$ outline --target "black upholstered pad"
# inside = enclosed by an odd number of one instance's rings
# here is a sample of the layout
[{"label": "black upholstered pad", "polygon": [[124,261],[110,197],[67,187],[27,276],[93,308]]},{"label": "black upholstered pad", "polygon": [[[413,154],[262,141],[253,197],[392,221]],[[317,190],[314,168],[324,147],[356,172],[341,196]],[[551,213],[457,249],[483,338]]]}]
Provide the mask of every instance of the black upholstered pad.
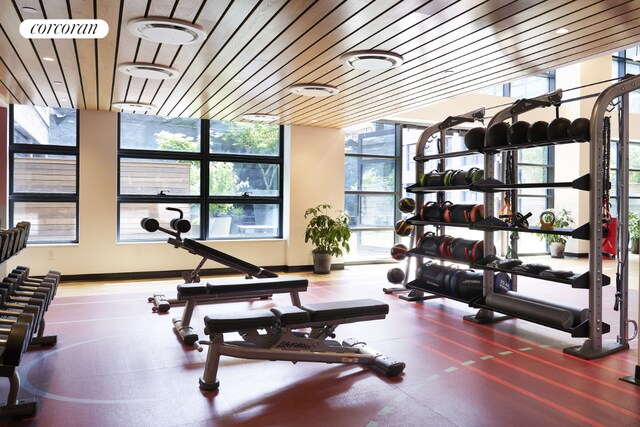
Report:
[{"label": "black upholstered pad", "polygon": [[217,281],[213,283],[207,283],[208,292],[209,296],[222,295],[229,293],[256,292],[275,293],[285,293],[293,291],[306,291],[308,284],[308,280],[304,278],[288,276],[290,277],[285,277],[258,279],[229,279]]},{"label": "black upholstered pad", "polygon": [[208,290],[207,289],[207,285],[203,283],[188,283],[190,284],[184,283],[186,284],[181,284],[177,286],[178,297],[203,295],[207,295]]},{"label": "black upholstered pad", "polygon": [[352,300],[324,303],[311,304],[302,306],[302,308],[310,313],[310,321],[314,322],[344,319],[354,317],[358,317],[380,315],[387,315],[390,307],[386,304],[373,299],[360,299],[358,300]]},{"label": "black upholstered pad", "polygon": [[285,306],[279,307],[271,308],[271,312],[275,314],[280,321],[280,324],[283,326],[305,323],[309,322],[310,316],[308,312],[298,307],[292,306]]},{"label": "black upholstered pad", "polygon": [[220,333],[237,331],[245,329],[264,328],[274,326],[276,322],[276,317],[270,310],[253,310],[249,311],[228,313],[221,313],[213,315],[209,315],[205,316],[204,321],[209,334],[214,333]]}]

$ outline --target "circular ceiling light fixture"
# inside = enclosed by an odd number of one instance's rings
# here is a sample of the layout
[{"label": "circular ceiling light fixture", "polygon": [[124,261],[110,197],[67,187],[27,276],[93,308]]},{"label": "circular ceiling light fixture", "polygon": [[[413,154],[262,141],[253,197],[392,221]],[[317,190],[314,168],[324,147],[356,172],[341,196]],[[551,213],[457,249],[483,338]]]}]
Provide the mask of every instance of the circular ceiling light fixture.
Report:
[{"label": "circular ceiling light fixture", "polygon": [[255,113],[251,113],[247,114],[241,115],[244,120],[259,122],[271,122],[275,121],[279,119],[279,116],[266,114]]},{"label": "circular ceiling light fixture", "polygon": [[117,103],[112,103],[112,107],[119,108],[117,109],[137,112],[150,112],[155,111],[159,108],[157,106],[150,104],[141,103],[133,102],[115,102]]},{"label": "circular ceiling light fixture", "polygon": [[118,71],[131,76],[147,79],[172,79],[179,76],[179,71],[173,68],[167,66],[148,63],[123,63],[118,66]]},{"label": "circular ceiling light fixture", "polygon": [[355,69],[364,70],[384,70],[394,68],[400,66],[404,61],[402,56],[392,52],[376,50],[362,50],[344,53],[340,58],[349,66]]},{"label": "circular ceiling light fixture", "polygon": [[206,37],[206,33],[203,28],[186,21],[179,20],[161,17],[152,17],[148,18],[137,18],[128,22],[127,26],[130,32],[143,39],[159,43],[182,45],[186,44],[201,43]]},{"label": "circular ceiling light fixture", "polygon": [[335,87],[327,85],[317,84],[309,84],[303,83],[301,84],[296,84],[289,87],[289,90],[292,94],[304,96],[319,97],[325,97],[333,95],[338,93],[339,89]]}]

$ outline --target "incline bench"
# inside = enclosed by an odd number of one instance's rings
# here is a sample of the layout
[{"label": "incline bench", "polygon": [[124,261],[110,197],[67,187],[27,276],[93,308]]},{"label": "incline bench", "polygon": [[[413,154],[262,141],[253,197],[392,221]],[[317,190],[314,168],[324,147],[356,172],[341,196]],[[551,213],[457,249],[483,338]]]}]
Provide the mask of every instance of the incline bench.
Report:
[{"label": "incline bench", "polygon": [[[263,299],[279,293],[289,293],[293,305],[300,306],[300,299],[298,293],[307,289],[308,283],[307,279],[296,277],[280,277],[275,273],[188,238],[181,239],[181,233],[189,232],[191,225],[188,220],[182,218],[183,214],[179,209],[166,208],[180,213],[180,217],[170,221],[171,230],[161,227],[155,218],[145,218],[141,220],[141,226],[149,232],[162,231],[171,236],[167,242],[176,248],[180,248],[203,258],[193,271],[184,273],[185,284],[178,285],[178,294],[176,299],[169,299],[163,294],[157,293],[147,299],[154,304],[153,312],[166,313],[172,305],[185,305],[185,309],[181,318],[174,318],[173,323],[176,331],[186,345],[196,345],[200,351],[201,347],[197,346],[198,336],[190,325],[193,310],[197,304],[243,300],[255,298]],[[199,272],[207,260],[215,261],[245,275],[246,279],[225,279],[212,283],[200,284]]]},{"label": "incline bench", "polygon": [[[335,329],[341,324],[380,319],[384,319],[389,310],[389,306],[374,299],[355,300],[273,308],[269,310],[256,310],[233,313],[223,313],[204,316],[205,331],[210,337],[210,341],[200,343],[209,346],[204,373],[199,382],[202,390],[216,390],[220,387],[217,375],[221,355],[247,359],[318,362],[331,363],[365,364],[388,376],[397,376],[404,370],[405,364],[385,356],[355,339],[346,340],[341,343],[328,338],[333,338]],[[244,341],[225,342],[223,334],[233,332],[239,332]],[[260,335],[259,330],[263,330],[267,332]]]}]

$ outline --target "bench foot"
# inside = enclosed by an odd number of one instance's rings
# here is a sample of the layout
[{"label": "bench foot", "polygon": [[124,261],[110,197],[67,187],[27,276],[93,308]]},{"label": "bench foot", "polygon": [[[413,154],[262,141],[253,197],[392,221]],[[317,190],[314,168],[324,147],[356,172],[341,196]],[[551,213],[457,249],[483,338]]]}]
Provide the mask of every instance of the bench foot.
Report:
[{"label": "bench foot", "polygon": [[22,400],[17,400],[15,404],[9,405],[5,404],[2,406],[0,406],[0,418],[25,418],[34,416],[37,412],[37,399],[33,398],[29,398]]},{"label": "bench foot", "polygon": [[182,326],[182,322],[180,318],[174,318],[173,321],[175,330],[178,334],[182,340],[185,345],[191,346],[195,344],[199,339],[197,334],[192,327],[188,326]]},{"label": "bench foot", "polygon": [[199,385],[201,390],[206,391],[214,391],[219,389],[220,382],[217,378],[216,381],[212,383],[205,381],[203,377],[199,377]]},{"label": "bench foot", "polygon": [[34,337],[30,340],[29,347],[34,346],[52,346],[56,344],[57,342],[57,336],[55,335],[49,335],[51,336],[46,336]]},{"label": "bench foot", "polygon": [[387,376],[392,377],[396,376],[403,372],[406,365],[404,362],[400,362],[392,358],[386,356],[367,346],[366,343],[351,338],[343,341],[342,345],[346,347],[355,348],[362,354],[369,354],[374,356],[374,360],[371,364],[371,367]]}]

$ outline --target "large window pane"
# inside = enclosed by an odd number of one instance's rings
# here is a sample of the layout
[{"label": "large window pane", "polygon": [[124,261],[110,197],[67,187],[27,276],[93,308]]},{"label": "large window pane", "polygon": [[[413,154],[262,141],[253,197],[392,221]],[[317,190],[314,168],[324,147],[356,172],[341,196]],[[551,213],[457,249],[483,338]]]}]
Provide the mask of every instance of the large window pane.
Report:
[{"label": "large window pane", "polygon": [[391,260],[390,253],[390,249],[395,244],[394,232],[389,230],[375,231],[363,230],[353,232],[349,241],[351,252],[350,260],[354,261],[359,260],[372,260],[376,259],[385,260]]},{"label": "large window pane", "polygon": [[52,193],[75,194],[77,186],[77,161],[76,156],[64,155],[16,153],[13,158],[13,193]]},{"label": "large window pane", "polygon": [[253,123],[241,123],[212,120],[210,122],[210,147],[211,153],[222,154],[238,154],[272,156],[280,156],[280,150],[279,126],[275,124]]},{"label": "large window pane", "polygon": [[174,211],[170,211],[165,208],[169,207],[182,209],[185,218],[191,222],[191,231],[181,236],[193,239],[200,238],[199,228],[200,220],[200,210],[199,205],[195,204],[179,203],[163,204],[155,203],[121,203],[119,215],[120,227],[120,240],[139,241],[166,241],[170,236],[160,231],[152,232],[148,232],[141,227],[141,219],[148,217],[157,219],[162,227],[170,229],[170,223],[171,219],[178,218],[179,214]]},{"label": "large window pane", "polygon": [[70,109],[51,108],[19,105],[13,105],[13,122],[14,126],[13,137],[13,144],[49,145],[66,146],[77,146],[77,123],[76,110]]},{"label": "large window pane", "polygon": [[138,194],[157,195],[161,192],[168,195],[200,195],[200,161],[152,159],[120,158],[120,194]]},{"label": "large window pane", "polygon": [[388,191],[393,192],[395,189],[395,168],[396,160],[393,158],[377,158],[354,156],[347,156],[345,159],[345,190],[350,191]]},{"label": "large window pane", "polygon": [[127,149],[186,152],[200,152],[200,121],[196,119],[180,118],[170,118],[158,116],[120,113],[120,148]]},{"label": "large window pane", "polygon": [[31,227],[29,237],[29,243],[58,242],[72,242],[77,241],[76,228],[76,203],[70,202],[15,202],[13,205],[13,214],[14,222],[27,221],[31,223]]},{"label": "large window pane", "polygon": [[369,123],[345,129],[345,154],[352,154],[385,155],[392,156],[396,155],[396,146],[395,125],[391,124],[373,123]]},{"label": "large window pane", "polygon": [[280,190],[280,164],[258,163],[224,162],[210,162],[210,195],[215,196],[237,196],[245,193],[253,197],[259,196],[272,197],[278,197]]},{"label": "large window pane", "polygon": [[530,148],[524,149],[518,151],[519,157],[519,163],[523,163],[544,165],[548,165],[548,147],[538,147],[534,148]]},{"label": "large window pane", "polygon": [[209,204],[209,223],[208,238],[216,239],[227,238],[246,239],[279,237],[281,233],[279,227],[279,205],[275,204],[263,204],[238,203],[234,204]]},{"label": "large window pane", "polygon": [[395,194],[387,195],[346,194],[345,197],[345,209],[351,217],[350,224],[351,227],[393,227],[394,223],[396,207],[395,204]]}]

